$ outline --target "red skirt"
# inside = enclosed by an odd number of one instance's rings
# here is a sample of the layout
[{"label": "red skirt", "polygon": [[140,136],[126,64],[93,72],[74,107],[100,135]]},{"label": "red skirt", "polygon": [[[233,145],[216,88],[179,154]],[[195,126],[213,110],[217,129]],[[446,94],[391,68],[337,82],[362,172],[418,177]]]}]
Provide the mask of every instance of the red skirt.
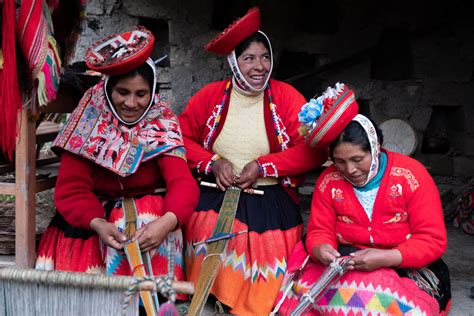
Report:
[{"label": "red skirt", "polygon": [[[333,316],[346,315],[443,315],[449,310],[449,302],[445,311],[440,311],[440,306],[435,298],[419,288],[417,284],[409,278],[400,276],[394,269],[382,268],[371,272],[355,271],[348,271],[334,284],[329,286],[328,290],[318,301],[307,309],[304,315],[329,315]],[[279,315],[290,315],[300,301],[301,297],[305,294],[318,279],[324,271],[326,267],[318,262],[309,259],[298,278],[293,280],[308,255],[302,244],[299,242],[290,258],[287,271],[276,303]]]},{"label": "red skirt", "polygon": [[[61,215],[57,213],[42,237],[39,247],[35,268],[42,270],[56,270],[91,273],[105,273],[109,275],[133,275],[125,255],[101,243],[97,234],[92,231],[71,226]],[[185,280],[184,267],[182,233],[180,229],[170,233],[168,237],[157,249],[156,254],[151,261],[154,276],[168,275],[168,258],[173,255],[175,265],[174,270],[175,280]],[[138,218],[138,227],[159,218],[163,213],[163,197],[156,195],[148,195],[135,200]],[[122,208],[122,202],[120,201],[104,203],[106,210],[108,205],[112,205],[110,214],[108,218],[109,222],[113,222],[117,227],[123,229],[125,220]],[[186,299],[186,296],[178,295],[178,299]]]},{"label": "red skirt", "polygon": [[[287,259],[296,244],[301,238],[303,226],[299,208],[280,186],[258,187],[266,192],[263,196],[258,196],[242,193],[239,202],[233,232],[248,231],[229,240],[226,249],[223,262],[212,287],[211,292],[219,301],[232,308],[231,312],[240,315],[268,315],[277,296],[287,265]],[[207,252],[207,245],[201,245],[194,247],[193,243],[204,240],[210,237],[218,217],[218,212],[223,200],[224,193],[217,190],[202,187],[198,209],[191,217],[185,230],[186,244],[186,270],[188,279],[196,285],[201,271],[201,264]]]}]

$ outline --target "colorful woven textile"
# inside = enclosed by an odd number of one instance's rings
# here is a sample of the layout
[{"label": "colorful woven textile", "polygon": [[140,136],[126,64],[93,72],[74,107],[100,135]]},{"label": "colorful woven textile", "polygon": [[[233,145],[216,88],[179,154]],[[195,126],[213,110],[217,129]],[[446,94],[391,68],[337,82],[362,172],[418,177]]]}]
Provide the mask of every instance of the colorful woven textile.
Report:
[{"label": "colorful woven textile", "polygon": [[[229,240],[223,255],[223,262],[211,289],[211,293],[224,304],[232,308],[231,313],[239,315],[268,315],[271,309],[281,284],[287,264],[287,258],[296,243],[300,240],[303,227],[298,208],[279,185],[258,187],[266,192],[263,196],[258,196],[242,193],[240,199],[234,224],[233,233],[248,231]],[[188,279],[196,284],[199,276],[202,272],[201,265],[205,257],[209,252],[209,245],[201,244],[193,247],[194,243],[206,240],[213,235],[213,228],[218,218],[217,210],[222,202],[224,193],[215,189],[201,187],[201,200],[197,210],[192,215],[185,230],[186,248],[186,271]],[[202,210],[203,205],[210,209]]]},{"label": "colorful woven textile", "polygon": [[15,0],[4,0],[2,6],[2,21],[1,44],[2,64],[0,68],[0,150],[6,153],[9,159],[12,160],[16,142],[18,115],[21,109],[21,97],[18,79],[16,56],[15,29]]},{"label": "colorful woven textile", "polygon": [[[52,223],[45,232],[38,249],[38,257],[35,268],[45,270],[61,270],[94,273],[106,273],[110,275],[132,275],[131,269],[123,252],[119,252],[111,248],[103,247],[97,234],[87,230],[72,227],[62,219],[62,223],[56,216]],[[177,230],[170,233],[173,238],[168,238],[157,248],[156,255],[150,260],[155,276],[168,275],[168,266],[169,250],[174,248],[174,275],[177,280],[184,280],[184,264],[182,255],[183,249],[183,240],[181,230]],[[163,197],[156,195],[148,195],[135,200],[138,214],[138,223],[139,227],[163,215]],[[108,221],[123,229],[125,220],[121,201],[118,201],[112,209]],[[186,299],[186,295],[177,295],[177,299]],[[171,239],[173,243],[172,248],[167,244]]]},{"label": "colorful woven textile", "polygon": [[[436,299],[419,289],[415,282],[408,278],[401,278],[393,269],[383,268],[372,272],[352,271],[345,273],[336,284],[332,285],[319,301],[308,310],[308,315],[438,315],[440,310]],[[299,301],[301,296],[308,291],[326,268],[321,264],[310,259],[300,274],[279,310],[282,315],[289,315]],[[293,278],[293,273],[299,269],[307,255],[301,242],[296,247],[290,259],[281,290],[278,297],[278,302]]]},{"label": "colorful woven textile", "polygon": [[36,106],[44,106],[50,101],[55,99],[59,85],[61,72],[61,62],[56,41],[53,36],[53,27],[49,8],[45,0],[23,0],[20,7],[17,26],[17,33],[23,53],[27,62],[36,93],[36,99],[32,104],[34,110]]},{"label": "colorful woven textile", "polygon": [[106,38],[100,40],[91,45],[87,51],[85,59],[88,67],[93,70],[109,75],[113,76],[127,73],[137,68],[141,65],[145,63],[150,56],[154,46],[154,35],[148,30],[141,26],[137,26],[134,30],[125,32],[120,34],[113,34]]},{"label": "colorful woven textile", "polygon": [[53,143],[53,147],[59,147],[91,160],[121,176],[126,176],[135,172],[141,163],[162,154],[176,156],[184,159],[184,148],[180,130],[176,116],[156,94],[155,103],[140,122],[132,126],[128,126],[119,122],[110,109],[105,98],[104,83],[100,82],[86,92],[79,104],[58,136]]}]

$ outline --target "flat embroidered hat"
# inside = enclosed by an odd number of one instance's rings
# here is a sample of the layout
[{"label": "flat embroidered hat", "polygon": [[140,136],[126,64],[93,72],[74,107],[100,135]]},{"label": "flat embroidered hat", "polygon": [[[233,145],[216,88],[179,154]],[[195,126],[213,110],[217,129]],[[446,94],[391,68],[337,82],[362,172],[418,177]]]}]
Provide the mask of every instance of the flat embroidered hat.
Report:
[{"label": "flat embroidered hat", "polygon": [[258,7],[254,7],[249,10],[246,15],[240,18],[235,21],[215,38],[205,46],[205,49],[214,53],[225,56],[229,55],[235,48],[239,44],[251,35],[259,30],[261,22],[260,19],[260,11]]},{"label": "flat embroidered hat", "polygon": [[137,26],[135,29],[122,33],[109,36],[94,43],[86,52],[86,63],[89,68],[93,70],[104,74],[113,76],[127,73],[137,68],[141,65],[145,63],[150,56],[153,49],[154,41],[154,37],[152,33],[143,26]]},{"label": "flat embroidered hat", "polygon": [[327,148],[337,137],[358,113],[358,105],[355,98],[354,92],[342,83],[337,83],[335,88],[328,87],[326,91],[319,97],[311,100],[302,107],[298,116],[299,120],[302,124],[299,129],[300,134],[306,137],[306,140],[310,147],[321,148]]}]

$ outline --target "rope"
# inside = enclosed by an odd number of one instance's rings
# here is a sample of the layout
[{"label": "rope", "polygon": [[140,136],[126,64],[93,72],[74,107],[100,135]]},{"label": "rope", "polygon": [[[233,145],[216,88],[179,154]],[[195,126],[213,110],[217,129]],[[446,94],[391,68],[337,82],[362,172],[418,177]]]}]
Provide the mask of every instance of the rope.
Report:
[{"label": "rope", "polygon": [[125,293],[123,302],[122,307],[122,315],[126,315],[126,312],[130,303],[132,297],[135,292],[136,292],[139,281],[138,279],[133,279],[132,283],[126,291]]}]

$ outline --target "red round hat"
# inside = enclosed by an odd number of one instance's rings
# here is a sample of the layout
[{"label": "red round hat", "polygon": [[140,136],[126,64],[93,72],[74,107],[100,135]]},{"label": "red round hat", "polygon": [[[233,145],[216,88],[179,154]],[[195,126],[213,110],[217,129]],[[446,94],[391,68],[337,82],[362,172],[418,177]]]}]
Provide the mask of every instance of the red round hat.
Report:
[{"label": "red round hat", "polygon": [[217,54],[226,56],[230,54],[235,48],[239,44],[251,35],[259,30],[260,26],[260,11],[258,7],[254,7],[249,10],[246,15],[240,18],[234,22],[209,43],[205,47],[206,50]]},{"label": "red round hat", "polygon": [[313,123],[314,128],[308,130],[306,140],[310,147],[321,148],[327,148],[337,137],[358,113],[358,105],[355,98],[354,92],[350,90],[343,84],[338,83],[335,89],[330,88],[322,95],[323,113]]},{"label": "red round hat", "polygon": [[120,34],[114,34],[108,37],[95,42],[86,52],[85,60],[88,67],[93,70],[108,75],[120,75],[131,71],[137,68],[141,65],[145,63],[150,56],[153,49],[154,41],[154,37],[152,33],[143,26],[138,26],[134,29]]}]

